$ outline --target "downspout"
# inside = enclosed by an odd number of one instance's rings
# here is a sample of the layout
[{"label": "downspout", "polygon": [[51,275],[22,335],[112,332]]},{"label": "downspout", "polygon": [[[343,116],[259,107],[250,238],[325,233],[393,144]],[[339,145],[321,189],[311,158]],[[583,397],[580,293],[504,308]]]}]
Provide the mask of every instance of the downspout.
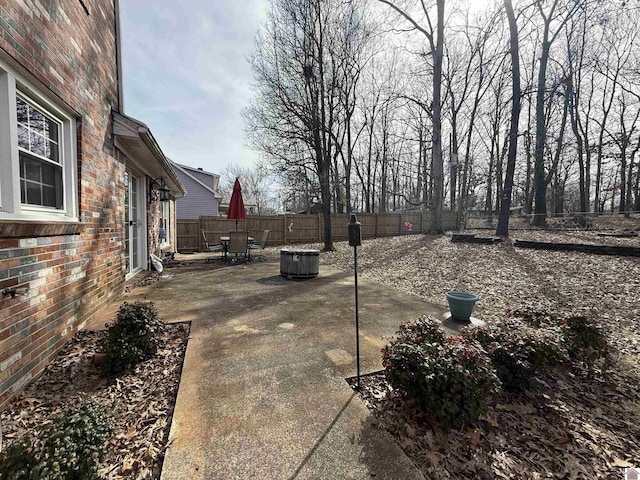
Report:
[{"label": "downspout", "polygon": [[116,53],[116,58],[118,98],[118,112],[124,114],[124,102],[123,79],[121,49],[120,15],[119,0],[114,0],[115,41]]}]

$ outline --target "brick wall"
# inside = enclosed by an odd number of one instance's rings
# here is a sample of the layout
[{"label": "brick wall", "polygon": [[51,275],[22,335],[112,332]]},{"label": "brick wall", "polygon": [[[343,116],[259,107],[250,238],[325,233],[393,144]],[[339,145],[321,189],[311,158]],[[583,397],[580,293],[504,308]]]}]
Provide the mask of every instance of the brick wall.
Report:
[{"label": "brick wall", "polygon": [[118,94],[114,0],[83,0],[89,14],[78,0],[0,0],[0,54],[37,85],[41,94],[78,112],[78,178],[80,226],[48,225],[13,225],[7,221],[0,222],[0,290],[9,287],[28,287],[27,295],[12,298],[0,296],[0,408],[32,378],[38,375],[68,338],[89,319],[113,294],[121,291],[123,284],[124,163],[115,159],[111,122],[111,109],[119,110]]},{"label": "brick wall", "polygon": [[147,245],[149,253],[152,253],[162,258],[160,247],[159,232],[162,218],[160,206],[162,202],[158,201],[153,201],[148,204],[147,209]]},{"label": "brick wall", "polygon": [[169,209],[169,218],[171,223],[168,241],[170,245],[161,248],[160,245],[159,231],[162,219],[161,202],[157,201],[151,202],[147,205],[147,245],[149,253],[153,253],[163,259],[164,252],[173,252],[177,251],[176,244],[177,237],[176,230],[177,226],[176,217],[176,205],[175,200],[172,196],[168,203]]}]

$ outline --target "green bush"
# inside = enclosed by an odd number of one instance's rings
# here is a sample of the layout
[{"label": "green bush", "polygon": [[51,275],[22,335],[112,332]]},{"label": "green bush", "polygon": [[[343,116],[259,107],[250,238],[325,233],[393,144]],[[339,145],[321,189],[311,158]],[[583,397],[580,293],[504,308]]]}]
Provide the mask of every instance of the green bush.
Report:
[{"label": "green bush", "polygon": [[505,391],[512,392],[522,392],[531,388],[531,384],[536,375],[549,372],[561,364],[566,356],[562,346],[562,335],[559,329],[551,327],[533,328],[516,320],[509,319],[498,324],[468,328],[463,331],[462,336],[477,341],[487,352]]},{"label": "green bush", "polygon": [[40,478],[50,480],[81,480],[94,478],[99,464],[107,453],[106,442],[113,432],[113,426],[111,418],[111,409],[94,402],[89,402],[77,408],[60,414],[46,429],[44,434],[45,438],[43,447],[40,457]]},{"label": "green bush", "polygon": [[393,387],[404,395],[448,430],[477,422],[478,418],[485,410],[489,395],[497,390],[499,382],[485,353],[477,343],[462,337],[446,337],[437,320],[427,317],[422,317],[417,321],[401,326],[396,339],[391,341],[382,351],[386,378]]},{"label": "green bush", "polygon": [[563,322],[564,326],[564,339],[567,351],[571,360],[588,368],[592,369],[598,361],[604,361],[605,367],[609,359],[609,346],[604,332],[600,326],[592,320],[582,316],[577,316],[568,318]]},{"label": "green bush", "polygon": [[0,465],[0,479],[25,480],[84,480],[93,479],[100,463],[107,453],[106,440],[112,435],[113,429],[110,409],[98,403],[89,402],[79,407],[62,413],[52,422],[40,428],[39,438],[43,439],[42,447],[35,451],[23,440],[15,443],[3,453]]},{"label": "green bush", "polygon": [[37,468],[38,460],[27,441],[23,439],[14,443],[4,450],[0,456],[0,479],[5,480],[35,480],[39,477],[34,474]]},{"label": "green bush", "polygon": [[423,315],[417,319],[400,325],[399,329],[396,333],[397,337],[416,344],[440,344],[444,343],[446,336],[445,332],[442,328],[440,322],[429,316]]},{"label": "green bush", "polygon": [[125,371],[133,367],[140,362],[154,355],[157,350],[160,333],[164,330],[165,324],[158,317],[157,311],[152,302],[136,302],[132,304],[125,302],[120,307],[115,322],[108,326],[108,337],[105,350],[106,356],[103,367],[106,374],[117,374]]}]

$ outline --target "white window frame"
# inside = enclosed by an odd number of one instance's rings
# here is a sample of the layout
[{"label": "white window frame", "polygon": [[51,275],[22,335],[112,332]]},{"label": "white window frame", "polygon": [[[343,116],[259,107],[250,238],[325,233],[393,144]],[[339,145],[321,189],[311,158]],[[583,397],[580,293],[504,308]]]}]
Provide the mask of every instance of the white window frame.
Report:
[{"label": "white window frame", "polygon": [[[0,60],[0,172],[0,220],[78,222],[78,195],[77,162],[77,130],[75,118],[72,113],[65,110],[42,94],[40,90]],[[60,162],[62,169],[63,196],[61,209],[21,203],[20,186],[20,166],[18,145],[16,99],[18,97],[31,104],[60,123],[59,141],[60,147]]]}]

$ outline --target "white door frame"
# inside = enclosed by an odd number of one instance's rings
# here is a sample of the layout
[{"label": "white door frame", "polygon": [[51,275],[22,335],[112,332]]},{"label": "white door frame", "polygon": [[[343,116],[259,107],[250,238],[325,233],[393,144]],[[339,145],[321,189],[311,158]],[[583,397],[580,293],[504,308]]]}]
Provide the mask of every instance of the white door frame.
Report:
[{"label": "white door frame", "polygon": [[[137,217],[135,225],[129,224],[124,226],[127,230],[130,240],[133,228],[137,228],[137,239],[135,247],[137,247],[137,265],[130,265],[129,271],[125,272],[125,280],[132,278],[141,271],[147,269],[148,258],[147,245],[147,216],[146,201],[147,195],[146,180],[146,176],[127,167],[128,181],[127,190],[129,197],[129,210],[128,214],[130,223],[131,221],[132,195],[130,186],[133,179],[135,179],[137,186],[136,190],[137,196],[135,203]],[[124,247],[130,249],[128,251],[130,262],[132,261],[132,251],[133,245],[130,243]]]}]

